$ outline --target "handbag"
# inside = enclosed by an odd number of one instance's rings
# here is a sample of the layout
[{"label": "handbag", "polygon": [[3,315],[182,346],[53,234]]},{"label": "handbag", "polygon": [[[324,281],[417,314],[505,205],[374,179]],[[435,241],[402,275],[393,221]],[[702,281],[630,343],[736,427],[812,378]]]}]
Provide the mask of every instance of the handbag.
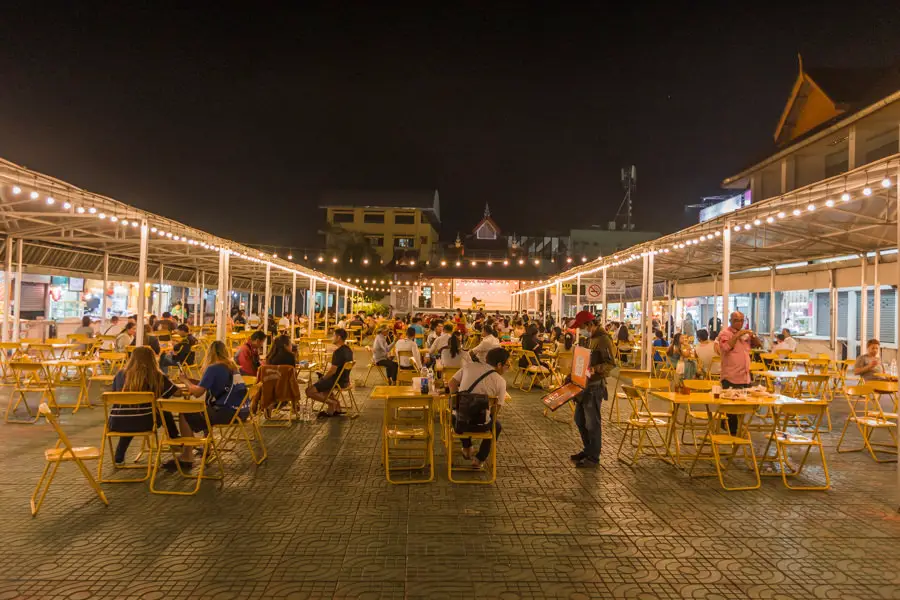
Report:
[{"label": "handbag", "polygon": [[489,397],[485,394],[477,394],[472,391],[481,381],[496,371],[493,369],[479,376],[467,390],[458,392],[455,397],[453,409],[456,411],[456,420],[458,428],[462,430],[473,427],[482,426],[487,422],[487,414],[489,410]]}]

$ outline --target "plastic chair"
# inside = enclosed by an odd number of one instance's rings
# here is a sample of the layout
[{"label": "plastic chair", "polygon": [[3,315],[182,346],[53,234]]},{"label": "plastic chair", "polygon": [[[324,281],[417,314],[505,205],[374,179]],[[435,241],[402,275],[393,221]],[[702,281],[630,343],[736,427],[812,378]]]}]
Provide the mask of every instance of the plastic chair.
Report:
[{"label": "plastic chair", "polygon": [[101,456],[100,449],[95,447],[73,447],[46,403],[42,403],[38,409],[38,416],[44,416],[59,437],[55,447],[44,450],[44,455],[46,463],[40,478],[31,497],[31,511],[33,518],[37,514],[43,502],[60,465],[64,462],[74,462],[99,498],[106,505],[110,504],[98,483],[93,477],[83,461],[99,460]]},{"label": "plastic chair", "polygon": [[[130,483],[147,481],[151,475],[153,453],[156,447],[157,437],[157,412],[155,406],[155,395],[151,392],[106,392],[102,396],[105,413],[104,425],[101,440],[101,448],[108,447],[114,470],[123,469],[145,469],[146,473],[143,478],[103,478],[103,458],[102,453],[98,460],[97,480],[102,483]],[[109,422],[112,411],[119,408],[139,409],[143,407],[150,412],[152,424],[151,428],[144,431],[130,432],[118,432],[109,430]],[[141,438],[143,446],[149,446],[151,453],[146,465],[115,465],[115,450],[113,446],[113,439],[121,437]]]},{"label": "plastic chair", "polygon": [[[427,483],[434,480],[434,449],[433,398],[430,394],[410,397],[390,397],[385,400],[382,433],[382,449],[386,480],[392,484],[404,484]],[[428,473],[426,478],[397,480],[391,476],[393,471],[420,471],[426,469]],[[405,464],[414,460],[420,461],[413,464]],[[403,463],[397,467],[396,462]]]},{"label": "plastic chair", "polygon": [[[196,494],[199,490],[202,480],[211,479],[222,482],[224,478],[224,470],[212,434],[212,427],[209,421],[206,403],[201,400],[157,399],[157,406],[160,411],[168,412],[174,414],[201,414],[205,423],[206,434],[201,437],[194,435],[181,435],[176,438],[171,438],[166,428],[162,428],[163,434],[156,452],[150,482],[150,492],[166,495],[179,495],[183,496]],[[170,452],[172,457],[175,461],[178,473],[184,478],[195,479],[196,483],[193,490],[187,492],[176,490],[161,490],[156,488],[156,481],[162,457],[164,452]],[[202,449],[198,475],[193,476],[183,471],[177,453],[183,446]],[[208,456],[212,456],[218,467],[219,474],[215,475],[206,474]]]}]

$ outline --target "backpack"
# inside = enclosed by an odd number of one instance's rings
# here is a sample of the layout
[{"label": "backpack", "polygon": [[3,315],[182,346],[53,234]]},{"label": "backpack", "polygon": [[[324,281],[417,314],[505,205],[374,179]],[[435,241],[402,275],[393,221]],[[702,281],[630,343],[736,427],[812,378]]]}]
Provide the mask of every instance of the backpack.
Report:
[{"label": "backpack", "polygon": [[456,394],[453,408],[456,412],[457,425],[462,430],[483,425],[487,420],[487,415],[490,408],[489,403],[489,397],[485,394],[481,394],[473,393],[472,390],[484,379],[496,371],[492,369],[479,376],[466,391],[461,391]]}]

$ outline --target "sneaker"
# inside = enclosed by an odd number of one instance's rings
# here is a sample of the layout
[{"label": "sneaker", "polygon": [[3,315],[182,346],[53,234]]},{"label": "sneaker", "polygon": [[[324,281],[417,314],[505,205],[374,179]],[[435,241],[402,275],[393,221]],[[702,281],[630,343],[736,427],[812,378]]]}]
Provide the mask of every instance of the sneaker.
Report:
[{"label": "sneaker", "polygon": [[570,456],[570,460],[576,462],[580,461],[586,457],[586,455],[583,451],[578,453]]},{"label": "sneaker", "polygon": [[588,457],[585,457],[575,462],[575,468],[594,468],[598,466],[599,462],[592,459]]}]

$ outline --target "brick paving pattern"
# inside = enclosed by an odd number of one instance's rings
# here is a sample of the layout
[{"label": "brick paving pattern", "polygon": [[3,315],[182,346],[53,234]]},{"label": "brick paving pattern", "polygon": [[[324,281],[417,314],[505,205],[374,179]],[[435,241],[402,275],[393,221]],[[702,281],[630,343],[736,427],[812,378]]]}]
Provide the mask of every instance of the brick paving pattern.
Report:
[{"label": "brick paving pattern", "polygon": [[[575,426],[542,418],[538,393],[513,392],[513,401],[504,409],[497,484],[490,486],[449,485],[443,448],[437,444],[437,482],[412,486],[393,486],[386,483],[380,459],[381,401],[366,400],[361,418],[324,420],[283,429],[265,429],[270,459],[260,467],[252,466],[245,451],[225,455],[225,483],[205,482],[196,498],[166,497],[150,494],[146,484],[105,484],[110,506],[104,508],[70,464],[63,466],[38,517],[31,519],[28,501],[43,464],[42,450],[56,442],[49,425],[0,425],[0,598],[82,599],[269,598],[706,598],[900,598],[900,517],[897,512],[897,465],[874,463],[863,453],[835,454],[837,432],[844,421],[843,399],[833,402],[836,432],[825,436],[834,489],[828,492],[790,492],[778,478],[766,478],[760,491],[722,492],[714,479],[691,479],[672,466],[645,459],[632,469],[616,461],[615,452],[622,430],[605,419],[603,459],[596,470],[575,470],[566,459],[578,447]],[[63,415],[62,424],[76,445],[98,445],[101,432],[102,407]],[[5,409],[7,388],[0,390],[0,409]]]}]

